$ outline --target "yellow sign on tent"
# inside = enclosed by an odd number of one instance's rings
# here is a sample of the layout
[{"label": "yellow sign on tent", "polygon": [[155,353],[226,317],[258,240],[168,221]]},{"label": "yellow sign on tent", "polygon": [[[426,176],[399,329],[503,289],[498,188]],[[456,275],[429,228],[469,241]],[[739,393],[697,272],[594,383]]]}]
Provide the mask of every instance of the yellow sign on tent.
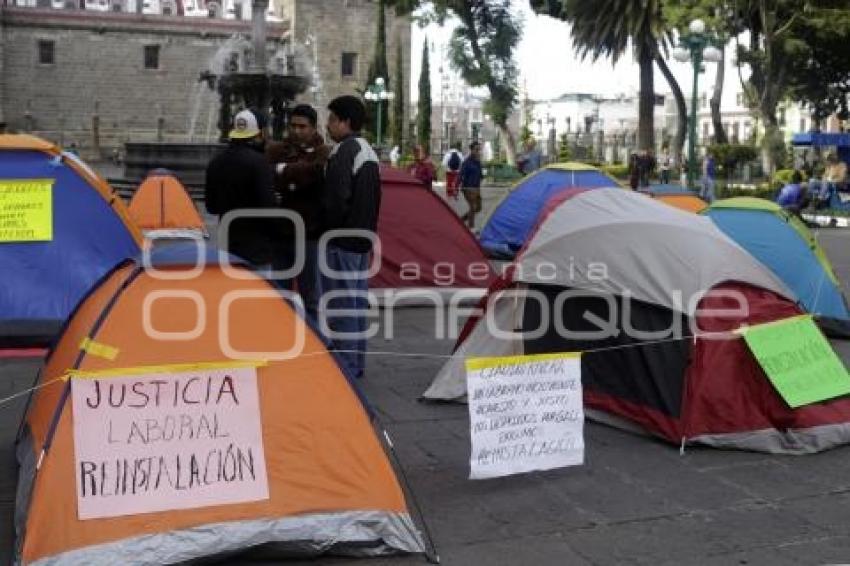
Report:
[{"label": "yellow sign on tent", "polygon": [[48,241],[52,240],[53,230],[52,186],[54,181],[50,179],[5,179],[0,181],[0,243]]}]

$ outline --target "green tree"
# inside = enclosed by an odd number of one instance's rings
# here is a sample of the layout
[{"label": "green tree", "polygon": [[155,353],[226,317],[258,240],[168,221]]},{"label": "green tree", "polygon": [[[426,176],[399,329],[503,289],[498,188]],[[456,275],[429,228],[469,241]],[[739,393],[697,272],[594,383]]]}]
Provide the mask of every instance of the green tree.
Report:
[{"label": "green tree", "polygon": [[506,151],[511,164],[515,161],[515,138],[507,125],[508,119],[516,103],[518,70],[512,56],[521,36],[521,23],[511,11],[511,0],[385,0],[387,5],[395,8],[397,15],[408,14],[421,7],[428,8],[417,19],[422,24],[433,21],[443,23],[448,16],[455,16],[459,22],[451,41],[451,63],[470,87],[486,87],[489,93],[489,99],[484,106],[484,111],[489,114],[505,140]]},{"label": "green tree", "polygon": [[[638,146],[642,149],[652,149],[654,145],[654,107],[655,101],[654,78],[654,62],[659,61],[659,65],[666,65],[661,54],[666,51],[670,36],[669,31],[661,10],[663,0],[529,0],[532,7],[536,10],[570,22],[574,48],[580,57],[595,61],[602,57],[611,58],[615,64],[631,44],[639,66],[640,84],[638,115]],[[671,80],[673,74],[665,75]]]},{"label": "green tree", "polygon": [[418,85],[419,89],[417,121],[417,142],[427,148],[430,148],[431,133],[431,114],[432,110],[431,97],[430,72],[428,40],[426,38],[424,42],[420,75]]},{"label": "green tree", "polygon": [[483,110],[490,115],[493,122],[498,128],[504,140],[504,146],[509,164],[515,163],[516,145],[514,135],[508,127],[508,120],[516,102],[518,70],[513,59],[513,53],[520,40],[522,31],[521,23],[511,11],[511,0],[436,0],[437,16],[443,16],[448,9],[460,22],[453,33],[450,45],[450,56],[452,64],[467,84],[473,87],[486,87],[490,98],[485,102]]},{"label": "green tree", "polygon": [[790,98],[807,106],[811,111],[814,129],[819,130],[827,117],[835,113],[846,118],[848,111],[848,96],[850,96],[850,12],[843,10],[829,10],[825,9],[800,22],[797,35],[811,49],[811,56],[806,59],[796,58],[797,67],[792,76],[790,91]]},{"label": "green tree", "polygon": [[520,131],[520,142],[524,145],[534,138],[532,127],[534,118],[533,117],[533,109],[530,101],[526,93],[524,97],[522,106],[523,108],[523,122]]},{"label": "green tree", "polygon": [[[379,0],[376,4],[377,14],[377,23],[375,51],[372,61],[369,66],[367,76],[367,83],[363,90],[364,94],[368,87],[375,84],[375,80],[380,77],[385,80],[384,88],[389,91],[391,87],[386,51],[386,33],[385,0]],[[367,117],[364,129],[376,138],[377,110],[377,104],[383,104],[381,115],[381,131],[385,136],[390,133],[388,129],[390,111],[385,100],[377,103],[367,101]]]},{"label": "green tree", "polygon": [[561,163],[570,161],[571,157],[571,153],[568,136],[567,132],[563,132],[560,136],[559,142],[558,155],[558,159]]},{"label": "green tree", "polygon": [[396,70],[394,78],[395,82],[398,86],[393,101],[392,124],[391,123],[392,141],[393,145],[403,148],[405,101],[404,91],[403,48],[401,38],[397,36],[396,63]]},{"label": "green tree", "polygon": [[[848,0],[739,0],[737,16],[749,32],[749,45],[738,45],[738,60],[750,66],[751,74],[746,84],[748,94],[765,130],[762,140],[762,159],[765,170],[770,173],[785,155],[784,141],[778,118],[777,108],[782,101],[793,96],[816,103],[831,97],[823,95],[829,87],[816,86],[812,90],[811,75],[815,73],[822,85],[830,85],[835,77],[847,74],[848,56],[847,32],[850,22],[847,16]],[[836,104],[840,105],[840,99],[824,105],[823,111]],[[826,52],[838,48],[831,58]]]}]

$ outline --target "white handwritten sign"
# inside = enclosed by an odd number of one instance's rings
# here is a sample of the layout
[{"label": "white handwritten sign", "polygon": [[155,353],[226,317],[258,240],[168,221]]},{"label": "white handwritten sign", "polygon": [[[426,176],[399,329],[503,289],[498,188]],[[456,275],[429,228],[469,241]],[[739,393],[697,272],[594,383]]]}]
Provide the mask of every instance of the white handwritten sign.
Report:
[{"label": "white handwritten sign", "polygon": [[255,367],[229,368],[173,372],[161,370],[135,374],[72,377],[72,396],[78,515],[80,520],[262,500],[269,497]]},{"label": "white handwritten sign", "polygon": [[580,355],[573,353],[559,353],[524,356],[468,359],[466,364],[472,447],[470,479],[483,479],[537,470],[543,470],[582,464],[584,459],[583,424],[584,417],[582,396]]}]

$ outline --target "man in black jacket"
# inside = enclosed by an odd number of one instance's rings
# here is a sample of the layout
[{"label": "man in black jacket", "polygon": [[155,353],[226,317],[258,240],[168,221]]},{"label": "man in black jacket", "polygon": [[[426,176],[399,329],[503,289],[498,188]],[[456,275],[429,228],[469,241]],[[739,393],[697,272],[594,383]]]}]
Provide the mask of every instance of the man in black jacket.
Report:
[{"label": "man in black jacket", "polygon": [[[272,169],[264,155],[264,137],[257,117],[251,110],[243,110],[235,116],[228,147],[211,160],[206,170],[205,201],[207,211],[220,217],[231,211],[242,209],[276,208]],[[219,242],[227,251],[246,260],[258,268],[267,269],[273,260],[275,221],[247,217],[234,220],[230,225],[227,241]]]},{"label": "man in black jacket", "polygon": [[[370,146],[359,134],[366,116],[364,104],[354,96],[342,96],[333,100],[328,106],[327,132],[336,145],[332,148],[327,165],[321,209],[326,231],[342,230],[347,231],[336,238],[332,232],[326,236],[330,238],[324,252],[327,266],[322,266],[322,290],[325,294],[322,301],[320,317],[323,329],[330,337],[346,369],[352,377],[362,377],[365,369],[366,331],[365,311],[368,307],[368,283],[367,279],[372,241],[368,238],[375,235],[381,198],[381,191],[378,158]],[[346,313],[335,314],[336,309]],[[354,230],[362,235],[353,234]]]}]

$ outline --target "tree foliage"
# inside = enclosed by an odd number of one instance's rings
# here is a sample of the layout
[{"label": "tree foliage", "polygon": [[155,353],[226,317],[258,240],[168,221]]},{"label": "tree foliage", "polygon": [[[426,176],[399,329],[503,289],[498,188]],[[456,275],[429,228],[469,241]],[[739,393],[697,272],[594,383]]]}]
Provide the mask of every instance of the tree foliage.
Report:
[{"label": "tree foliage", "polygon": [[850,69],[850,49],[847,42],[850,19],[847,13],[850,4],[849,0],[738,0],[736,15],[750,33],[749,45],[738,46],[738,59],[749,66],[752,72],[747,84],[749,94],[765,128],[763,142],[763,159],[766,170],[771,171],[785,153],[777,116],[777,109],[780,102],[789,97],[811,104],[820,117],[846,106],[846,77]]},{"label": "tree foliage", "polygon": [[[380,0],[376,3],[377,17],[376,41],[374,56],[368,68],[367,82],[363,92],[370,86],[375,84],[376,78],[381,77],[385,80],[384,88],[389,91],[391,86],[386,50],[386,35],[385,0]],[[381,114],[381,130],[384,135],[389,134],[388,128],[389,120],[389,109],[384,102],[376,103],[367,101],[367,117],[364,129],[376,136],[377,110],[377,103],[386,105]]]},{"label": "tree foliage", "polygon": [[455,29],[450,42],[450,62],[468,85],[474,87],[486,87],[490,96],[482,108],[499,128],[505,138],[509,163],[514,161],[515,142],[507,124],[517,100],[517,88],[518,70],[513,58],[513,53],[521,38],[522,24],[511,11],[511,0],[441,0],[435,3],[438,15],[444,15],[448,9],[460,22]]},{"label": "tree foliage", "polygon": [[431,97],[429,50],[427,37],[424,41],[420,74],[418,86],[419,90],[417,120],[417,142],[427,148],[430,148],[431,133],[431,114],[432,110]]},{"label": "tree foliage", "polygon": [[426,11],[416,17],[421,25],[431,22],[442,23],[452,15],[459,21],[450,43],[450,62],[470,87],[485,87],[490,95],[483,108],[499,128],[502,135],[506,140],[508,159],[512,162],[515,151],[513,135],[507,127],[508,119],[516,104],[518,71],[513,58],[513,53],[521,37],[522,23],[511,10],[511,0],[385,0],[388,7],[393,7],[399,15],[412,13],[418,8],[427,7]]},{"label": "tree foliage", "polygon": [[526,94],[523,100],[523,110],[522,123],[519,134],[520,142],[524,145],[534,138],[532,129],[534,117],[533,116],[533,110],[531,102]]},{"label": "tree foliage", "polygon": [[654,146],[654,105],[655,101],[653,63],[658,53],[666,50],[671,35],[663,17],[661,0],[529,0],[533,10],[570,22],[574,49],[581,58],[589,58],[593,61],[603,58],[609,58],[615,63],[625,54],[629,45],[633,49],[640,68],[640,86],[638,144],[640,148],[649,149]]},{"label": "tree foliage", "polygon": [[405,106],[404,71],[403,46],[400,38],[397,38],[396,55],[394,81],[398,85],[393,104],[392,121],[391,126],[392,142],[394,146],[403,147],[404,122]]},{"label": "tree foliage", "polygon": [[811,111],[812,117],[818,125],[831,114],[837,113],[846,119],[848,112],[848,95],[850,95],[850,10],[850,1],[844,10],[821,9],[810,13],[808,17],[800,20],[797,25],[796,36],[806,45],[808,53],[794,58],[795,68],[790,80],[789,95],[792,100],[805,104]]}]

